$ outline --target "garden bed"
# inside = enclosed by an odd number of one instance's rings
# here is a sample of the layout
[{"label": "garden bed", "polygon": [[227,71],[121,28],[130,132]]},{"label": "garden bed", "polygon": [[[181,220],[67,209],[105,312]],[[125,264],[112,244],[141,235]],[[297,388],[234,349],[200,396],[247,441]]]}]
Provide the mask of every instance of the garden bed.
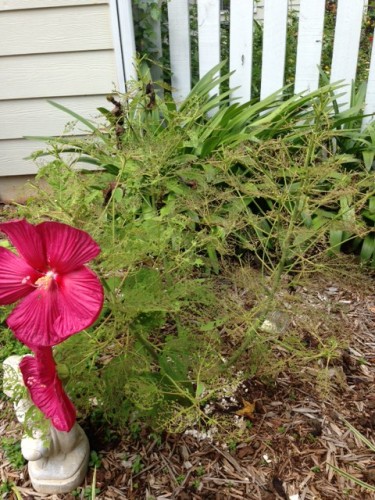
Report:
[{"label": "garden bed", "polygon": [[[335,100],[336,87],[326,86],[307,95],[290,97],[280,94],[241,106],[228,102],[225,93],[211,99],[211,91],[230,76],[214,77],[222,67],[213,68],[196,86],[178,110],[170,99],[162,100],[150,90],[148,73],[130,92],[131,99],[110,97],[114,110],[99,108],[108,125],[96,125],[57,103],[53,104],[91,131],[89,137],[47,138],[48,150],[35,153],[41,184],[34,197],[18,207],[3,207],[0,219],[27,219],[15,226],[27,226],[47,255],[48,240],[42,238],[45,226],[67,224],[71,233],[82,230],[97,242],[89,267],[98,275],[105,292],[104,307],[78,330],[74,328],[47,342],[50,355],[52,345],[58,373],[92,445],[90,468],[83,487],[60,498],[189,499],[373,499],[357,482],[362,481],[374,486],[374,452],[362,442],[362,435],[372,439],[374,424],[374,328],[375,202],[374,179],[375,137],[372,126],[362,129],[363,86],[358,91],[349,110],[340,111]],[[12,405],[4,395],[0,400],[2,440],[1,491],[5,497],[44,498],[33,491],[18,447],[22,429],[15,419]],[[0,309],[0,359],[28,352],[4,323],[11,309],[4,293],[10,278],[0,271],[4,308]],[[44,274],[30,285],[49,287],[55,268],[45,255],[36,272]],[[79,301],[85,294],[75,297],[73,313],[80,317]],[[28,323],[23,332],[26,340],[30,334]],[[69,246],[68,256],[80,251]],[[10,247],[10,242],[0,240],[0,246]],[[355,475],[357,483],[351,482],[347,474]]]},{"label": "garden bed", "polygon": [[[99,499],[250,499],[298,498],[302,499],[369,499],[373,496],[336,473],[329,465],[335,465],[365,481],[375,485],[375,455],[348,431],[342,419],[349,421],[358,431],[371,438],[374,428],[375,391],[374,387],[375,371],[375,301],[372,277],[354,270],[345,259],[327,276],[316,274],[289,292],[281,291],[279,299],[288,312],[288,322],[301,326],[301,317],[320,317],[320,324],[316,325],[320,343],[329,340],[331,324],[336,324],[341,332],[339,354],[330,364],[327,373],[323,361],[306,360],[306,366],[298,372],[287,364],[274,380],[256,376],[243,382],[237,388],[223,387],[222,396],[210,409],[212,416],[225,425],[225,434],[218,429],[193,427],[183,433],[158,435],[145,428],[139,428],[132,434],[127,429],[108,438],[108,431],[94,419],[81,422],[90,438],[91,448],[95,450],[84,486],[73,494],[54,496],[37,494],[31,488],[26,466],[13,466],[17,454],[10,444],[21,439],[21,428],[15,419],[11,403],[2,398],[0,427],[3,441],[0,467],[3,492],[13,484],[23,499],[90,498],[91,487],[95,483]],[[307,347],[313,348],[318,341],[312,332],[301,330],[300,334]],[[276,344],[277,357],[284,360],[290,354]],[[243,293],[236,298],[240,301],[247,301]],[[291,307],[298,297],[298,310]],[[10,490],[6,498],[17,498]],[[245,416],[237,415],[247,406]],[[93,480],[95,464],[97,469]]]}]

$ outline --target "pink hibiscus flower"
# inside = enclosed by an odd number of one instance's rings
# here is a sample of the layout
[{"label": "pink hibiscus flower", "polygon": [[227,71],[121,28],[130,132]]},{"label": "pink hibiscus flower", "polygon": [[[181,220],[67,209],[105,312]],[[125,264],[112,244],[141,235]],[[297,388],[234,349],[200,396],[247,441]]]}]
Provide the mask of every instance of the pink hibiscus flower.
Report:
[{"label": "pink hibiscus flower", "polygon": [[25,356],[20,363],[20,367],[25,385],[28,389],[33,402],[52,423],[57,430],[70,432],[76,420],[76,412],[74,406],[66,394],[58,377],[51,347],[42,347],[40,348],[35,348],[35,357],[29,356]]},{"label": "pink hibiscus flower", "polygon": [[97,244],[86,232],[58,222],[44,222],[35,226],[22,219],[0,224],[0,231],[4,232],[18,252],[19,256],[0,246],[0,305],[6,305],[20,301],[7,319],[7,323],[19,340],[35,351],[35,347],[49,347],[60,343],[70,336],[88,327],[95,322],[99,315],[103,304],[103,288],[97,276],[84,265],[99,254],[100,248]]}]

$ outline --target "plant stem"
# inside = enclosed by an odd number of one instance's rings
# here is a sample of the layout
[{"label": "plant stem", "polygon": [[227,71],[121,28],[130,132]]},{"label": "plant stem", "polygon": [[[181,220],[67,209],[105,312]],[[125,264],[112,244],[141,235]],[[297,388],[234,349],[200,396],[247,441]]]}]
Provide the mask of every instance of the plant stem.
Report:
[{"label": "plant stem", "polygon": [[152,343],[151,343],[146,339],[144,338],[142,334],[138,332],[137,332],[135,328],[133,332],[135,334],[134,335],[145,348],[156,362],[159,363],[159,356]]}]

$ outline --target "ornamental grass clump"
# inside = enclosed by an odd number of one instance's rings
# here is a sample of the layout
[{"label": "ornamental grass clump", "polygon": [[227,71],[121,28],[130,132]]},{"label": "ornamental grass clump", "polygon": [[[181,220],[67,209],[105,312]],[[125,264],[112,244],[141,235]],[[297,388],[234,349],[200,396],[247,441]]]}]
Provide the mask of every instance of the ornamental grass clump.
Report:
[{"label": "ornamental grass clump", "polygon": [[6,248],[0,247],[0,305],[18,303],[8,317],[6,323],[20,341],[33,351],[34,356],[25,356],[20,363],[20,367],[25,385],[28,389],[33,402],[58,431],[71,431],[76,418],[75,407],[65,393],[57,373],[52,351],[53,346],[59,344],[74,334],[90,326],[97,320],[103,305],[103,289],[98,277],[84,265],[100,253],[100,246],[85,232],[59,222],[44,222],[35,226],[24,220],[16,220],[0,224],[0,231],[6,234],[18,252],[18,256]]}]

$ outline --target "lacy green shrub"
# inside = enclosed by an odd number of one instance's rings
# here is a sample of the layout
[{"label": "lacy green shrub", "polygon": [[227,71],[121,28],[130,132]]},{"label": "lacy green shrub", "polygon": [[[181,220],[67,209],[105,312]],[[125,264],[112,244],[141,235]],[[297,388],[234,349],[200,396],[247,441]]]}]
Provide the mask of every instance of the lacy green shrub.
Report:
[{"label": "lacy green shrub", "polygon": [[[359,100],[343,115],[335,109],[334,87],[328,85],[310,94],[285,99],[279,92],[261,102],[253,101],[245,105],[229,104],[229,91],[210,98],[210,90],[228,81],[229,75],[214,77],[222,64],[200,80],[178,110],[171,99],[150,95],[149,78],[145,65],[129,96],[111,98],[114,109],[99,108],[108,124],[99,126],[56,103],[91,132],[87,137],[48,139],[49,150],[34,154],[43,165],[38,176],[50,185],[19,211],[32,220],[52,218],[87,230],[103,248],[96,265],[106,290],[106,302],[97,326],[57,347],[56,357],[66,378],[67,389],[83,417],[93,412],[116,426],[136,428],[141,420],[156,429],[180,430],[190,423],[211,421],[203,409],[206,403],[216,398],[224,384],[241,368],[245,377],[261,372],[277,374],[282,366],[270,347],[277,339],[259,332],[259,327],[275,306],[284,273],[296,276],[319,268],[322,254],[328,259],[339,249],[357,252],[367,264],[374,260],[373,226],[374,190],[372,167],[372,128],[360,131]],[[250,264],[258,269],[256,276],[258,290],[251,308],[234,306],[229,298],[240,285],[230,277],[234,268]],[[314,354],[314,359],[332,357],[339,344],[327,342],[328,347]],[[297,333],[290,333],[288,346],[299,345],[297,358],[306,359]],[[65,361],[71,372],[64,373]]]}]

